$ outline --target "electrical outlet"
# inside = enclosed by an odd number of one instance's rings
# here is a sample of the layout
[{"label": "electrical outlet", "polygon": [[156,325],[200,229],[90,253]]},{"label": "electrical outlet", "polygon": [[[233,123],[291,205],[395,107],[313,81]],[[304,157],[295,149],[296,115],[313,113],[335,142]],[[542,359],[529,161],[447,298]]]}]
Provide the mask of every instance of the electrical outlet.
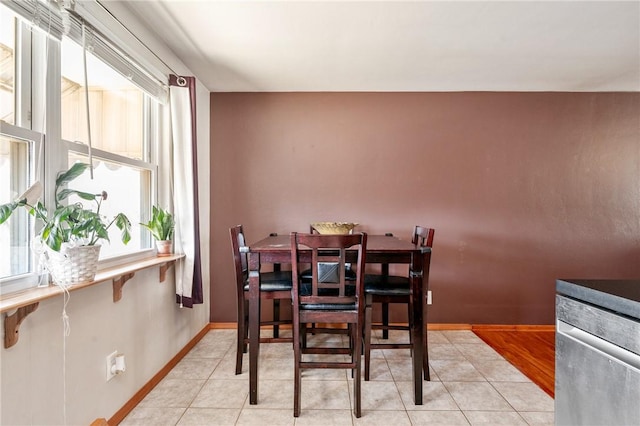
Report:
[{"label": "electrical outlet", "polygon": [[115,351],[114,352],[107,356],[106,359],[106,380],[109,381],[116,375],[116,357],[118,353],[119,352]]},{"label": "electrical outlet", "polygon": [[430,290],[428,290],[427,295],[427,305],[431,305],[432,303],[432,291]]}]

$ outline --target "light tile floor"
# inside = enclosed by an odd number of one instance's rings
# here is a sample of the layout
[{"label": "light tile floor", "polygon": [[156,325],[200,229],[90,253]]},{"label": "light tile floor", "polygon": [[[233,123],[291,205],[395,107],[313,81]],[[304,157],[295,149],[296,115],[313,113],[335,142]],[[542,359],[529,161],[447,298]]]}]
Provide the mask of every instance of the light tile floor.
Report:
[{"label": "light tile floor", "polygon": [[[288,343],[261,344],[259,366],[259,405],[249,405],[248,390],[248,354],[244,355],[243,373],[235,376],[235,330],[211,330],[123,421],[122,425],[414,425],[554,425],[554,400],[470,331],[429,331],[429,355],[431,382],[424,381],[424,404],[418,407],[413,401],[410,354],[408,350],[377,350],[372,352],[371,381],[362,383],[362,417],[358,419],[353,416],[353,390],[351,374],[345,370],[309,370],[304,372],[302,384],[302,408],[300,417],[293,418],[293,351]],[[338,335],[313,336],[318,342],[344,338]],[[391,339],[401,341],[407,339],[406,332],[391,332]]]}]

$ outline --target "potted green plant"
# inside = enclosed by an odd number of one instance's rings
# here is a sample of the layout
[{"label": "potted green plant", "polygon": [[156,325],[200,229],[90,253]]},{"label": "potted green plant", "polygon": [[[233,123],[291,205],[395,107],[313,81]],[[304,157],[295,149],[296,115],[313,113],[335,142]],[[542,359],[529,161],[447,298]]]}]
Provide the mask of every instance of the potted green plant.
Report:
[{"label": "potted green plant", "polygon": [[[4,223],[18,207],[25,207],[29,209],[29,213],[42,223],[35,245],[37,251],[45,257],[45,264],[55,283],[64,286],[79,282],[93,280],[96,272],[101,240],[109,240],[108,229],[114,225],[121,230],[121,239],[126,245],[130,240],[131,221],[121,212],[110,220],[100,214],[100,208],[107,195],[105,191],[96,194],[65,188],[67,184],[81,175],[90,165],[83,163],[76,163],[68,170],[57,175],[55,187],[55,209],[50,213],[40,200],[34,206],[27,196],[0,206],[0,224]],[[95,211],[84,207],[81,203],[63,204],[65,200],[73,194],[84,200],[96,202]]]},{"label": "potted green plant", "polygon": [[173,215],[160,207],[153,206],[151,219],[146,223],[139,223],[143,226],[148,229],[156,241],[156,244],[159,256],[166,256],[172,254],[172,239],[175,227],[175,221]]}]

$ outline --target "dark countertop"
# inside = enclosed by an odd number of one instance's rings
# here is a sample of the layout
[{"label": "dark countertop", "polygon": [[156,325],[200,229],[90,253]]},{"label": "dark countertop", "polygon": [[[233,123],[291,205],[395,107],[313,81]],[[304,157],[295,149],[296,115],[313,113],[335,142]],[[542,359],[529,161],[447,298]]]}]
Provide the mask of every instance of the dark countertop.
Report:
[{"label": "dark countertop", "polygon": [[635,319],[640,320],[640,280],[616,280],[574,279],[558,279],[556,282],[556,290],[558,294],[564,295],[613,311],[620,313]]}]

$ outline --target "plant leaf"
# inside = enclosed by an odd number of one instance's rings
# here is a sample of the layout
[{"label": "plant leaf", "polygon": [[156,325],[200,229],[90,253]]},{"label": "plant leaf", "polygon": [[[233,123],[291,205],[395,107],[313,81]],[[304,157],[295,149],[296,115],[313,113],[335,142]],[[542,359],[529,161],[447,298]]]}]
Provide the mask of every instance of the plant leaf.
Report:
[{"label": "plant leaf", "polygon": [[43,230],[41,236],[42,240],[54,251],[60,251],[61,245],[64,240],[64,236],[59,233],[55,231],[49,223]]},{"label": "plant leaf", "polygon": [[4,223],[11,215],[16,208],[20,205],[19,203],[14,201],[14,202],[1,205],[0,206],[0,224]]},{"label": "plant leaf", "polygon": [[76,195],[82,199],[91,201],[96,199],[97,196],[100,196],[100,194],[96,194],[90,193],[69,189],[65,189],[57,192],[56,198],[58,202],[62,201],[72,195]]},{"label": "plant leaf", "polygon": [[85,163],[75,163],[70,169],[65,172],[60,172],[57,177],[56,182],[55,191],[56,207],[59,207],[60,201],[70,194],[66,194],[64,197],[60,194],[65,191],[59,191],[60,187],[65,185],[69,182],[82,175],[89,165]]},{"label": "plant leaf", "polygon": [[65,172],[59,173],[56,180],[56,188],[57,188],[75,179],[84,173],[84,172],[89,166],[89,164],[83,163],[75,163],[70,169]]},{"label": "plant leaf", "polygon": [[29,211],[30,214],[41,220],[47,224],[48,212],[46,208],[42,202],[38,201],[38,202],[34,208]]},{"label": "plant leaf", "polygon": [[157,241],[168,240],[172,238],[174,230],[174,224],[175,226],[173,215],[167,211],[153,205],[151,219],[146,223],[139,223],[149,230],[152,235]]},{"label": "plant leaf", "polygon": [[125,246],[130,241],[131,237],[130,232],[131,224],[128,218],[123,213],[119,213],[115,219],[115,223],[117,227],[121,230],[121,238]]},{"label": "plant leaf", "polygon": [[95,233],[98,237],[100,239],[104,239],[108,241],[110,241],[107,229],[106,228],[102,222],[98,222],[100,223],[94,223],[94,229],[93,229]]}]

